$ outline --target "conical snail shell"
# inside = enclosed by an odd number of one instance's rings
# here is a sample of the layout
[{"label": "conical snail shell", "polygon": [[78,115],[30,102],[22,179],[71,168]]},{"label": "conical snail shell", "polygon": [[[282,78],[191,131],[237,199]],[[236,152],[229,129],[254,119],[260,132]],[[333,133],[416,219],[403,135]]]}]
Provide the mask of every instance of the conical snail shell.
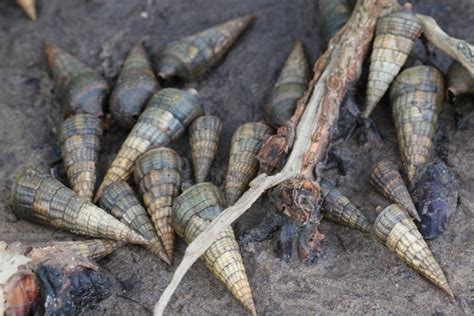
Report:
[{"label": "conical snail shell", "polygon": [[173,42],[169,44],[158,58],[157,63],[157,68],[158,76],[164,79],[175,76],[188,80],[193,80],[202,75],[221,59],[243,31],[248,25],[253,18],[252,16],[244,16],[226,22],[192,35]]},{"label": "conical snail shell", "polygon": [[205,181],[210,169],[212,163],[217,152],[220,138],[222,131],[222,122],[218,117],[208,115],[197,118],[191,125],[190,130],[190,143],[192,159],[194,169],[195,181],[198,183]]},{"label": "conical snail shell", "polygon": [[405,70],[395,79],[390,90],[390,96],[399,146],[405,171],[411,184],[419,169],[423,167],[427,161],[432,147],[433,139],[437,125],[438,117],[442,104],[444,92],[444,85],[443,76],[437,69],[427,66],[417,66]]},{"label": "conical snail shell", "polygon": [[322,207],[324,214],[324,218],[328,219],[334,222],[345,225],[363,232],[370,232],[370,223],[362,212],[346,197],[339,192],[329,180],[322,178],[319,182],[321,191]]},{"label": "conical snail shell", "polygon": [[134,178],[136,183],[143,198],[144,203],[153,223],[157,233],[161,240],[171,263],[173,259],[174,243],[174,230],[171,221],[172,206],[174,198],[179,194],[179,188],[181,181],[181,158],[175,151],[169,148],[157,148],[147,152],[137,161]]},{"label": "conical snail shell", "polygon": [[36,11],[35,0],[16,0],[17,3],[24,11],[31,20],[36,20],[37,16]]},{"label": "conical snail shell", "polygon": [[242,194],[250,182],[257,175],[259,163],[256,156],[262,142],[271,132],[271,128],[264,123],[256,122],[252,122],[243,124],[235,131],[231,141],[229,164],[227,172],[225,187],[225,194],[227,201],[227,205],[233,205]]},{"label": "conical snail shell", "polygon": [[59,132],[59,138],[61,146],[61,151],[69,182],[73,191],[90,201],[93,197],[96,180],[96,165],[99,149],[99,138],[102,132],[100,121],[96,116],[89,114],[77,114],[71,116],[63,122]]},{"label": "conical snail shell", "polygon": [[117,180],[127,180],[133,171],[136,160],[150,148],[155,147],[165,146],[178,137],[184,132],[186,128],[194,119],[203,114],[203,111],[196,96],[189,92],[171,88],[167,88],[159,91],[149,100],[146,110],[141,114],[137,122],[131,131],[111,165],[105,177],[96,194],[95,201],[99,199],[105,186]]},{"label": "conical snail shell", "polygon": [[370,183],[381,193],[392,202],[396,203],[404,209],[405,209],[410,216],[420,222],[420,218],[412,199],[396,165],[389,161],[382,160],[373,167],[370,177]]},{"label": "conical snail shell", "polygon": [[55,83],[55,88],[66,114],[75,113],[87,113],[99,116],[103,115],[102,107],[109,89],[108,83],[94,70],[90,68],[76,58],[60,48],[46,41],[44,43],[45,52],[49,68]]},{"label": "conical snail shell", "polygon": [[138,232],[149,241],[146,246],[149,251],[155,255],[159,256],[162,260],[168,264],[171,264],[169,259],[156,232],[154,227],[149,218],[147,213],[140,203],[132,188],[124,181],[116,181],[106,187],[100,199],[100,205],[103,209],[111,214],[129,227]]},{"label": "conical snail shell", "polygon": [[[224,199],[221,193],[217,187],[210,183],[203,182],[193,186],[188,189],[175,199],[172,218],[175,229],[178,235],[182,238],[189,244],[196,238],[223,209]],[[206,265],[211,271],[228,289],[237,299],[240,303],[256,315],[255,308],[249,283],[246,274],[241,255],[232,229],[229,225],[225,230],[221,232],[220,236],[209,248],[202,257]]]},{"label": "conical snail shell", "polygon": [[150,97],[160,88],[155,76],[146,52],[141,42],[137,42],[131,49],[125,61],[110,98],[110,110],[113,117],[121,127],[131,129],[136,122],[140,114],[143,110]]},{"label": "conical snail shell", "polygon": [[453,61],[451,65],[448,70],[447,77],[447,96],[451,103],[456,102],[458,96],[465,94],[469,94],[474,95],[474,79],[466,68],[462,64],[457,61]]},{"label": "conical snail shell", "polygon": [[304,52],[302,43],[297,40],[282,70],[278,79],[273,88],[271,99],[271,102],[267,103],[265,107],[266,119],[271,125],[276,127],[280,126],[290,119],[295,110],[297,101],[302,97],[307,87],[309,78],[308,65]]},{"label": "conical snail shell", "polygon": [[352,10],[347,0],[319,0],[319,12],[321,32],[324,44],[327,45],[332,37],[340,30],[351,16]]},{"label": "conical snail shell", "polygon": [[71,251],[78,255],[94,260],[98,260],[110,254],[117,249],[124,245],[123,243],[118,241],[101,239],[92,239],[88,240],[68,241],[60,241],[48,242],[48,246],[57,246]]},{"label": "conical snail shell", "polygon": [[47,224],[61,229],[65,229],[78,234],[88,235],[94,237],[111,239],[139,244],[145,244],[146,240],[141,236],[113,217],[67,188],[58,181],[48,176],[33,168],[29,168],[19,173],[14,183],[12,190],[12,204],[14,212],[20,217],[25,219]]},{"label": "conical snail shell", "polygon": [[376,33],[372,51],[369,75],[367,86],[366,101],[366,106],[362,116],[369,117],[371,113],[385,93],[388,89],[393,80],[407,60],[408,56],[412,50],[415,42],[421,32],[421,26],[411,9],[406,8],[401,11],[381,17],[377,22]]},{"label": "conical snail shell", "polygon": [[428,246],[422,237],[414,223],[407,213],[400,208],[397,204],[392,204],[385,208],[377,217],[374,224],[374,230],[376,239],[387,247],[406,263],[438,287],[447,293],[452,297],[454,297],[453,293],[442,270],[437,262]]}]

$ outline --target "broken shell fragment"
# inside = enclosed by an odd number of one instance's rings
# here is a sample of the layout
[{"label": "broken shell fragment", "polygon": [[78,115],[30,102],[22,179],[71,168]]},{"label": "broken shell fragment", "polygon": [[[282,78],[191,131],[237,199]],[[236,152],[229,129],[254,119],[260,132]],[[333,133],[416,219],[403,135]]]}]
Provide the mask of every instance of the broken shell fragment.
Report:
[{"label": "broken shell fragment", "polygon": [[383,209],[376,219],[374,225],[375,236],[378,241],[387,247],[406,263],[438,287],[447,293],[451,297],[455,297],[441,268],[437,262],[428,246],[419,232],[412,219],[397,204],[393,204]]},{"label": "broken shell fragment", "polygon": [[406,186],[398,170],[398,167],[392,162],[383,160],[373,166],[373,168],[369,180],[374,187],[387,198],[394,203],[396,203],[400,206],[413,218],[419,222],[420,218]]},{"label": "broken shell fragment", "polygon": [[[182,238],[189,244],[202,232],[207,228],[209,224],[223,209],[224,199],[221,193],[217,187],[210,183],[203,182],[192,186],[175,199],[172,218],[173,224],[178,235]],[[251,311],[253,315],[256,315],[255,307],[250,287],[240,253],[238,244],[237,244],[232,227],[228,226],[212,244],[201,258],[202,258],[209,269],[227,288],[244,307]]]},{"label": "broken shell fragment", "polygon": [[141,194],[148,213],[154,225],[156,232],[162,243],[165,249],[170,262],[173,260],[174,242],[174,230],[171,221],[172,206],[174,198],[179,194],[179,187],[181,183],[181,158],[174,150],[167,148],[158,148],[146,152],[137,162],[134,177],[137,185]]},{"label": "broken shell fragment", "polygon": [[323,42],[327,45],[332,37],[344,26],[351,15],[352,9],[350,5],[347,0],[319,0],[319,11],[321,31]]},{"label": "broken shell fragment", "polygon": [[108,82],[95,71],[67,52],[49,42],[45,41],[44,46],[46,56],[49,69],[55,83],[55,88],[66,115],[73,113],[86,113],[95,115],[99,117],[103,115],[102,107],[109,90]]},{"label": "broken shell fragment", "polygon": [[157,60],[157,68],[158,76],[164,79],[176,76],[190,81],[195,79],[205,73],[223,57],[239,36],[246,28],[254,17],[248,15],[231,20],[200,32],[173,42],[168,45]]},{"label": "broken shell fragment", "polygon": [[469,72],[462,64],[457,61],[453,61],[451,65],[448,70],[447,77],[447,97],[450,102],[455,103],[458,97],[464,94],[469,94],[474,95],[474,79]]},{"label": "broken shell fragment", "polygon": [[105,187],[111,183],[120,180],[127,180],[133,172],[136,162],[140,156],[146,152],[149,148],[165,146],[178,137],[183,134],[186,128],[194,119],[203,114],[203,110],[196,96],[192,93],[186,91],[170,88],[159,90],[149,101],[146,110],[141,114],[137,122],[126,139],[107,172],[96,194],[94,201],[98,201]]},{"label": "broken shell fragment", "polygon": [[137,42],[131,49],[125,61],[110,98],[110,110],[113,117],[122,128],[131,129],[136,122],[140,114],[143,110],[150,97],[160,88],[156,78],[144,47],[141,42]]},{"label": "broken shell fragment", "polygon": [[46,246],[52,247],[56,247],[69,250],[76,254],[89,259],[94,260],[98,260],[105,257],[113,252],[117,249],[124,245],[124,243],[118,241],[102,239],[91,239],[89,240],[65,241],[56,241],[48,242]]},{"label": "broken shell fragment", "polygon": [[217,152],[220,138],[222,131],[222,122],[218,117],[209,115],[200,117],[193,122],[190,128],[190,143],[192,159],[194,170],[195,179],[197,183],[204,182],[209,172],[212,163]]},{"label": "broken shell fragment", "polygon": [[243,124],[235,131],[231,141],[231,145],[229,163],[226,177],[225,190],[225,194],[228,206],[232,206],[242,194],[250,182],[257,175],[259,162],[256,156],[262,142],[271,132],[271,128],[264,123],[256,122],[252,122]]},{"label": "broken shell fragment", "polygon": [[18,174],[12,189],[12,204],[14,212],[21,218],[45,224],[48,224],[54,227],[68,230],[74,233],[92,236],[93,237],[111,239],[139,244],[145,244],[146,240],[113,217],[75,193],[56,180],[33,168],[28,168]]},{"label": "broken shell fragment", "polygon": [[[22,8],[28,17],[32,20],[36,20],[37,16],[36,11],[35,0],[16,0],[17,4]],[[1,312],[0,314],[1,316]]]},{"label": "broken shell fragment", "polygon": [[59,132],[59,138],[61,146],[61,151],[69,182],[73,191],[90,201],[93,197],[96,180],[96,165],[99,149],[99,139],[102,132],[99,119],[93,115],[89,114],[77,114],[71,116],[63,122]]},{"label": "broken shell fragment", "polygon": [[400,73],[394,81],[390,90],[390,97],[392,105],[392,110],[401,154],[404,168],[409,180],[410,186],[420,168],[424,167],[429,158],[437,125],[438,117],[441,109],[444,93],[444,83],[443,76],[437,69],[427,66],[415,66],[407,69]]},{"label": "broken shell fragment", "polygon": [[309,78],[308,65],[304,52],[302,43],[297,40],[273,88],[271,99],[271,102],[267,103],[265,107],[266,119],[272,126],[279,127],[291,118],[295,110],[297,102],[303,95],[306,90]]}]

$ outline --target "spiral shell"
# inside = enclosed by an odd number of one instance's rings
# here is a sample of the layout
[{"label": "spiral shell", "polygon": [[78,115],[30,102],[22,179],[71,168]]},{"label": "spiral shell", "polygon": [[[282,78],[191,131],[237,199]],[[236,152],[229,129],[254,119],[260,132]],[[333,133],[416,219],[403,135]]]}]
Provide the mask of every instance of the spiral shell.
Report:
[{"label": "spiral shell", "polygon": [[474,95],[474,79],[466,68],[462,64],[457,61],[453,61],[448,70],[447,77],[447,91],[446,95],[450,102],[455,103],[458,96],[465,94],[469,94]]},{"label": "spiral shell", "polygon": [[192,35],[173,42],[168,45],[163,52],[157,59],[157,68],[158,76],[164,79],[176,76],[188,80],[193,80],[200,76],[206,72],[223,57],[239,36],[246,28],[253,18],[252,16],[244,16],[226,22]]},{"label": "spiral shell", "polygon": [[353,10],[347,0],[319,0],[319,13],[321,29],[321,33],[323,42],[327,45],[332,37],[342,28],[350,17]]},{"label": "spiral shell", "polygon": [[131,131],[111,165],[105,177],[96,194],[95,201],[99,199],[104,188],[109,184],[118,180],[127,180],[133,171],[135,163],[140,156],[146,152],[149,148],[156,147],[165,146],[175,139],[182,135],[186,128],[194,119],[203,114],[203,111],[195,95],[186,91],[170,88],[159,90],[149,101],[146,109],[140,116],[137,122]]},{"label": "spiral shell", "polygon": [[139,233],[148,240],[146,247],[152,254],[159,256],[162,260],[168,264],[172,264],[171,263],[155,230],[149,218],[147,213],[140,203],[133,190],[125,181],[116,181],[106,187],[100,201],[100,205],[104,210],[108,212],[132,229]]},{"label": "spiral shell", "polygon": [[99,149],[99,138],[102,132],[99,119],[93,115],[89,114],[77,114],[71,116],[63,122],[59,132],[59,138],[61,146],[61,151],[69,182],[73,190],[79,195],[89,200],[93,197],[96,180],[96,165]]},{"label": "spiral shell", "polygon": [[124,245],[123,243],[118,241],[99,239],[91,239],[89,240],[67,241],[60,241],[48,242],[47,246],[54,246],[69,250],[73,252],[77,255],[94,260],[98,260],[110,254],[117,249]]},{"label": "spiral shell", "polygon": [[33,168],[28,168],[18,174],[13,186],[11,194],[13,210],[19,217],[49,225],[76,233],[101,238],[111,239],[139,244],[145,244],[146,240],[113,217],[64,186],[58,181]]},{"label": "spiral shell", "polygon": [[150,97],[160,88],[155,76],[146,52],[141,42],[137,42],[131,49],[125,61],[110,98],[110,110],[113,117],[121,127],[131,129],[136,122],[140,114],[143,110]]},{"label": "spiral shell", "polygon": [[109,90],[108,82],[95,71],[67,52],[49,42],[45,41],[44,46],[46,56],[49,68],[55,83],[55,89],[66,114],[75,113],[87,113],[99,116],[103,115],[102,107]]},{"label": "spiral shell", "polygon": [[428,246],[422,237],[414,223],[407,213],[400,208],[397,204],[392,204],[385,208],[377,217],[374,224],[374,230],[376,239],[381,243],[387,247],[406,263],[438,287],[450,295],[448,296],[454,297],[453,293],[442,270],[437,262]]},{"label": "spiral shell", "polygon": [[[189,188],[176,198],[173,207],[172,221],[178,235],[182,238],[189,244],[196,238],[223,209],[224,199],[221,193],[217,187],[210,183],[203,182]],[[255,315],[256,313],[251,291],[237,242],[236,241],[232,227],[228,226],[225,230],[220,233],[220,237],[211,245],[201,258],[202,258],[209,269],[227,288],[237,299],[240,303]]]},{"label": "spiral shell", "polygon": [[172,206],[174,198],[179,194],[179,188],[181,181],[181,158],[174,150],[167,148],[159,148],[148,151],[140,158],[137,163],[134,176],[136,183],[143,198],[144,203],[153,223],[157,233],[161,240],[168,257],[171,263],[173,259],[174,239],[174,230],[171,221]]},{"label": "spiral shell", "polygon": [[242,124],[235,132],[232,138],[229,162],[226,179],[225,188],[225,194],[228,206],[233,205],[242,194],[250,182],[257,175],[259,163],[256,156],[262,142],[271,132],[271,128],[264,123],[256,122]]},{"label": "spiral shell", "polygon": [[[28,17],[32,20],[36,20],[37,18],[35,2],[35,0],[16,0],[17,4],[22,8]],[[2,314],[1,312],[0,315]]]},{"label": "spiral shell", "polygon": [[374,165],[370,177],[370,183],[381,193],[387,198],[394,203],[396,203],[404,209],[410,216],[420,222],[420,218],[406,186],[395,164],[389,161],[381,161]]},{"label": "spiral shell", "polygon": [[220,138],[222,131],[222,122],[218,117],[209,115],[200,117],[193,122],[190,128],[190,143],[192,159],[194,170],[195,179],[197,183],[204,182],[209,172],[212,163],[217,152]]},{"label": "spiral shell", "polygon": [[302,97],[307,87],[309,76],[308,66],[306,58],[304,54],[303,46],[300,41],[296,41],[294,46],[282,70],[278,79],[273,88],[271,102],[267,103],[265,107],[266,119],[271,125],[276,127],[280,126],[290,119],[295,110],[298,99]]},{"label": "spiral shell", "polygon": [[405,171],[411,184],[419,169],[423,167],[427,161],[432,147],[433,139],[437,125],[438,117],[442,104],[444,92],[444,85],[443,76],[437,69],[427,66],[417,66],[404,70],[395,80],[390,91],[390,97],[392,104],[392,108],[398,139],[399,146]]},{"label": "spiral shell", "polygon": [[346,197],[339,192],[329,180],[322,178],[319,182],[321,192],[322,208],[324,212],[324,218],[328,219],[336,223],[342,224],[365,233],[370,232],[370,224],[364,214]]},{"label": "spiral shell", "polygon": [[406,8],[401,11],[384,16],[379,19],[377,23],[375,38],[373,46],[366,96],[366,106],[362,116],[369,117],[371,113],[385,93],[388,89],[393,80],[407,60],[408,56],[412,50],[416,39],[418,38],[421,32],[421,26],[415,15],[410,8]]}]

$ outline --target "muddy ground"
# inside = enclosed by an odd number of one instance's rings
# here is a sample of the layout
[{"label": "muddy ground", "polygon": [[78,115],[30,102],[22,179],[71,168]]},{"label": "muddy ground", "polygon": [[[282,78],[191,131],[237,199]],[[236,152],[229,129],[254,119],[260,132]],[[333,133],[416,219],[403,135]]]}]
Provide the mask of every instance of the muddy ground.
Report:
[{"label": "muddy ground", "polygon": [[[256,16],[256,20],[222,62],[209,74],[197,82],[186,85],[197,89],[206,111],[223,119],[225,128],[222,144],[210,179],[222,186],[232,133],[241,123],[262,119],[262,104],[268,100],[270,89],[295,39],[302,39],[311,64],[321,52],[316,0],[213,0],[83,1],[39,0],[39,20],[30,22],[17,7],[14,0],[0,1],[0,178],[3,182],[0,191],[0,236],[2,240],[31,242],[79,238],[71,234],[16,219],[9,206],[9,189],[15,170],[24,166],[41,163],[48,165],[58,159],[57,127],[61,120],[60,108],[53,95],[52,82],[47,73],[41,43],[43,39],[48,39],[65,48],[102,73],[111,82],[115,79],[128,50],[135,41],[142,39],[153,56],[170,41],[234,17],[251,13]],[[464,129],[455,129],[453,109],[445,103],[439,130],[440,142],[439,149],[459,181],[460,205],[450,221],[448,231],[429,244],[446,273],[458,302],[452,302],[441,292],[422,278],[369,236],[328,222],[321,224],[329,242],[326,257],[315,266],[306,266],[294,258],[288,264],[275,258],[271,240],[240,245],[259,314],[399,314],[458,315],[474,313],[474,234],[472,217],[474,206],[474,118],[472,100],[467,100],[464,109]],[[139,315],[151,313],[153,306],[168,283],[176,266],[168,267],[141,248],[128,245],[99,262],[103,270],[114,279],[113,295],[83,313],[89,315]],[[384,157],[400,161],[389,104],[385,98],[373,115],[385,137],[384,143],[360,146],[355,138],[338,149],[351,164],[347,176],[343,177],[331,172],[339,187],[371,220],[375,219],[375,207],[389,203],[373,190],[367,181],[371,164]],[[168,307],[168,314],[244,314],[243,309],[199,261],[186,276]],[[417,11],[434,16],[449,34],[474,42],[474,4],[473,0],[451,1],[414,1]],[[100,165],[101,177],[127,133],[114,126],[103,137]],[[265,212],[272,211],[265,202],[259,201],[237,224],[237,236],[241,235],[258,224]],[[445,72],[451,60],[438,52],[434,62]],[[185,248],[185,243],[178,241],[175,261],[179,263]],[[173,145],[182,155],[189,157],[185,141]]]}]

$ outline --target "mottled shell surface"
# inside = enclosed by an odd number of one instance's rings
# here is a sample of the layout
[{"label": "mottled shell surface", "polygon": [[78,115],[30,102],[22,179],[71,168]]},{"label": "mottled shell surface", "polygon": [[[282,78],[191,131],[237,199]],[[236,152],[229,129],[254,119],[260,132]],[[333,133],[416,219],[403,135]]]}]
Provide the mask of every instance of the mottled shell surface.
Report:
[{"label": "mottled shell surface", "polygon": [[141,42],[137,42],[131,49],[125,61],[110,98],[110,110],[113,117],[122,128],[131,129],[136,122],[140,114],[143,110],[150,97],[159,89],[159,85],[155,76],[147,54]]},{"label": "mottled shell surface", "polygon": [[60,128],[59,135],[59,139],[61,146],[61,152],[68,179],[72,189],[79,195],[90,201],[93,197],[96,180],[96,164],[100,147],[99,140],[102,133],[100,120],[96,116],[89,114],[74,114],[64,121]]},{"label": "mottled shell surface", "polygon": [[267,103],[265,107],[266,119],[272,126],[279,127],[291,118],[295,110],[297,102],[303,95],[307,88],[309,77],[308,64],[304,52],[303,46],[301,42],[297,40],[273,88],[271,99],[271,102]]},{"label": "mottled shell surface", "polygon": [[[224,201],[224,197],[217,187],[213,184],[204,182],[191,187],[177,197],[173,206],[173,224],[178,235],[182,238],[189,244],[196,238],[223,209]],[[256,315],[255,307],[249,283],[246,274],[241,255],[231,226],[221,232],[220,236],[201,257],[210,270],[227,288],[237,299],[246,308]]]},{"label": "mottled shell surface", "polygon": [[109,90],[109,86],[106,80],[94,70],[87,66],[82,62],[62,49],[48,42],[44,42],[44,47],[48,65],[55,84],[55,89],[66,114],[75,113],[87,113],[99,116],[103,116],[103,111],[102,107]]},{"label": "mottled shell surface", "polygon": [[348,0],[319,0],[319,12],[321,31],[323,42],[327,45],[332,37],[342,28],[350,17],[352,12],[351,6]]},{"label": "mottled shell surface", "polygon": [[407,211],[410,216],[420,222],[420,218],[411,197],[399,171],[397,166],[392,162],[383,160],[373,166],[373,168],[370,177],[370,183],[381,193],[392,202],[397,204]]},{"label": "mottled shell surface", "polygon": [[244,123],[235,131],[231,141],[231,145],[229,163],[226,177],[225,190],[227,205],[233,205],[242,194],[250,182],[257,174],[259,164],[256,156],[262,142],[272,131],[270,127],[263,123],[258,122]]},{"label": "mottled shell surface", "polygon": [[150,148],[155,147],[165,146],[178,137],[183,134],[187,126],[197,117],[203,115],[203,110],[196,96],[187,91],[170,88],[166,88],[159,91],[150,99],[145,110],[140,116],[112,163],[105,176],[103,181],[96,194],[95,201],[99,199],[105,186],[117,180],[127,180],[130,176],[134,169],[136,160]]},{"label": "mottled shell surface", "polygon": [[218,25],[190,36],[178,40],[169,44],[158,58],[157,63],[157,68],[158,76],[164,79],[176,76],[188,80],[193,80],[205,73],[222,58],[239,36],[246,28],[253,18],[252,16],[243,16]]},{"label": "mottled shell surface", "polygon": [[18,174],[13,186],[11,198],[14,212],[21,218],[47,224],[57,228],[68,230],[74,233],[86,235],[101,238],[111,239],[139,244],[145,244],[146,240],[141,236],[116,219],[63,185],[58,181],[48,176],[33,168],[28,168]]},{"label": "mottled shell surface", "polygon": [[403,9],[402,11],[394,13],[381,17],[377,23],[376,32],[371,57],[369,76],[367,85],[366,100],[366,105],[362,116],[368,117],[388,89],[393,80],[397,75],[404,64],[413,48],[415,41],[421,33],[421,26],[411,9]]},{"label": "mottled shell surface", "polygon": [[431,150],[437,126],[438,116],[441,110],[444,93],[444,83],[443,76],[437,69],[427,66],[416,66],[405,70],[395,79],[390,91],[390,97],[392,105],[392,109],[403,165],[409,181],[411,184],[419,169],[425,165],[429,157]]},{"label": "mottled shell surface", "polygon": [[161,240],[170,261],[173,261],[174,241],[174,230],[171,221],[172,206],[174,198],[179,194],[179,187],[181,183],[181,158],[175,151],[169,148],[157,148],[147,152],[138,160],[134,175],[135,181],[143,198],[147,211],[151,218],[157,233]]},{"label": "mottled shell surface", "polygon": [[98,260],[110,254],[117,249],[124,245],[123,243],[117,241],[101,239],[93,239],[89,240],[67,241],[60,241],[48,242],[48,246],[57,246],[71,251],[78,255],[94,260]]},{"label": "mottled shell surface", "polygon": [[446,94],[450,102],[455,103],[458,97],[464,94],[469,94],[474,95],[474,79],[466,68],[460,63],[456,61],[453,61],[448,70],[447,77],[447,92]]},{"label": "mottled shell surface", "polygon": [[434,284],[447,293],[452,297],[454,297],[453,293],[441,268],[437,262],[428,246],[419,232],[413,221],[405,211],[400,208],[397,204],[392,204],[385,208],[377,217],[374,224],[374,230],[376,239],[387,247],[406,263]]},{"label": "mottled shell surface", "polygon": [[324,214],[324,218],[328,219],[336,223],[338,223],[366,233],[370,231],[370,223],[362,212],[346,197],[339,192],[329,180],[322,178],[319,182],[321,191],[322,207]]},{"label": "mottled shell surface", "polygon": [[204,182],[209,172],[212,163],[218,150],[219,141],[222,133],[223,126],[221,120],[217,117],[208,115],[197,118],[191,125],[190,130],[190,140],[189,140],[191,151],[195,179],[196,183]]},{"label": "mottled shell surface", "polygon": [[124,181],[116,181],[106,187],[100,199],[100,205],[104,210],[108,212],[131,228],[139,233],[149,241],[146,246],[149,251],[155,255],[159,256],[162,260],[170,265],[170,261],[159,238],[151,221],[150,220],[146,211],[140,203],[132,188]]},{"label": "mottled shell surface", "polygon": [[37,16],[36,11],[35,0],[16,0],[17,4],[22,8],[28,17],[32,20],[36,20]]}]

